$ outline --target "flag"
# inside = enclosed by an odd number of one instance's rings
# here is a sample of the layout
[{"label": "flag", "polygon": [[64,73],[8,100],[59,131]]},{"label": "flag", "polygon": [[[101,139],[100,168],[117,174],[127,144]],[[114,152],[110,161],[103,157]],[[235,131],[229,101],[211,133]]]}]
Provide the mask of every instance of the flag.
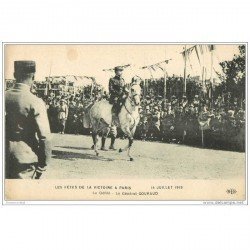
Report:
[{"label": "flag", "polygon": [[195,48],[196,53],[199,63],[199,65],[200,63],[201,65],[200,60],[198,49],[196,45]]},{"label": "flag", "polygon": [[210,124],[211,118],[209,118],[205,121],[199,121],[199,126],[200,130],[204,130],[202,131],[206,130],[209,130],[210,128]]},{"label": "flag", "polygon": [[208,45],[208,48],[210,52],[214,50],[215,50],[215,45]]},{"label": "flag", "polygon": [[158,64],[157,67],[161,69],[163,71],[165,70]]}]

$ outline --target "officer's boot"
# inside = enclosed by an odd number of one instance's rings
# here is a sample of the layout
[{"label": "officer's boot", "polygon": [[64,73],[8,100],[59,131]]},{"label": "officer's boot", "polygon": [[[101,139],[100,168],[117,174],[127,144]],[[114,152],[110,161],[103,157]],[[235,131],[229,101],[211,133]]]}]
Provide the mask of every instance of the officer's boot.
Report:
[{"label": "officer's boot", "polygon": [[117,150],[116,149],[114,146],[115,140],[115,136],[112,135],[111,138],[111,143],[109,149],[113,150]]},{"label": "officer's boot", "polygon": [[114,103],[113,107],[112,108],[112,125],[117,126],[119,124],[119,120],[118,116],[119,112],[119,108],[118,105],[119,105],[118,103]]}]

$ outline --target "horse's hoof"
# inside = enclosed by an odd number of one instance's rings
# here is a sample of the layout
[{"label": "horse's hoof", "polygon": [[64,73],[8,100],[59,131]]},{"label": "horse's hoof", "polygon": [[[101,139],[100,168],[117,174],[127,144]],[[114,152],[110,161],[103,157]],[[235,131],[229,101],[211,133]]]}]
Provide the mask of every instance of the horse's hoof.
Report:
[{"label": "horse's hoof", "polygon": [[99,156],[99,153],[96,153],[96,156]]},{"label": "horse's hoof", "polygon": [[121,147],[119,150],[119,153],[123,152],[122,151]]},{"label": "horse's hoof", "polygon": [[101,150],[103,151],[107,151],[109,150],[104,147],[101,147]]},{"label": "horse's hoof", "polygon": [[91,149],[94,149],[94,145],[92,145]]},{"label": "horse's hoof", "polygon": [[130,161],[134,161],[135,160],[131,157],[130,156]]}]

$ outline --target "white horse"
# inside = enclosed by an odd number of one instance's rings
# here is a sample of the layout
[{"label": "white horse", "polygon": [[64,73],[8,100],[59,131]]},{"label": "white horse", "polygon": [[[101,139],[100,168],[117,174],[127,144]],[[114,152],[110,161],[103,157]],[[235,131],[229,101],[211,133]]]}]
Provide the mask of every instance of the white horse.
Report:
[{"label": "white horse", "polygon": [[[132,82],[129,88],[129,92],[128,96],[125,101],[118,116],[119,118],[119,126],[124,133],[128,136],[129,144],[123,149],[119,149],[119,152],[125,151],[126,149],[131,162],[133,159],[130,154],[130,150],[133,143],[133,139],[135,131],[140,119],[139,110],[141,90],[140,84],[141,78],[137,76],[132,78]],[[95,103],[91,108],[89,112],[90,122],[92,126],[92,134],[95,152],[98,157],[99,153],[97,148],[98,136],[99,133],[102,133],[102,139],[104,143],[107,136],[110,130],[112,123],[112,105],[106,100],[102,100]]]}]

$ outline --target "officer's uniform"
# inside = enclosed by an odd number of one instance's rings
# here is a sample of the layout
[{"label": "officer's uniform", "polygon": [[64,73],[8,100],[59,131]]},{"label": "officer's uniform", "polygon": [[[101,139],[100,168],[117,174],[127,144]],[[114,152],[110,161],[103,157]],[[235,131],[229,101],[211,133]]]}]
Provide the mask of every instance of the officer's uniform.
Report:
[{"label": "officer's uniform", "polygon": [[125,86],[125,82],[123,78],[118,76],[114,76],[116,77],[110,78],[109,83],[110,102],[111,103],[113,104],[123,95]]},{"label": "officer's uniform", "polygon": [[[5,121],[6,141],[6,178],[39,178],[41,174],[45,169],[49,161],[51,155],[50,134],[50,130],[46,107],[42,99],[38,98],[30,92],[30,86],[23,83],[16,83],[13,89],[7,90],[5,96],[5,111],[6,117]],[[35,62],[31,61],[16,61],[14,65],[15,67],[15,72],[24,73],[35,73]]]},{"label": "officer's uniform", "polygon": [[[122,98],[126,86],[125,81],[121,76],[117,76],[117,75],[112,78],[110,78],[109,83],[109,92],[110,96],[109,103],[113,105],[112,110],[113,113],[118,114],[120,111],[122,104]],[[116,137],[117,135],[117,129],[115,125],[113,123],[110,130],[110,132],[111,136]],[[120,67],[116,67],[115,70],[124,70]]]}]

